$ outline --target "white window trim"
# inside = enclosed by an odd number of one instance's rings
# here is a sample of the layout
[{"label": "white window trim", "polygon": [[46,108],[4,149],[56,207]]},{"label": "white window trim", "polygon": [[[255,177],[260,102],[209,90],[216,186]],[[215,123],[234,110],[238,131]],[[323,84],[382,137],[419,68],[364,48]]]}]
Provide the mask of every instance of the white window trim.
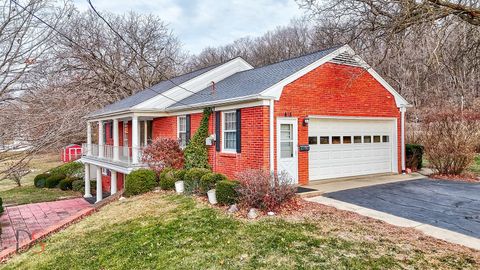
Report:
[{"label": "white window trim", "polygon": [[[179,141],[179,143],[181,138],[180,135],[180,119],[183,118],[185,119],[185,124],[186,126],[187,122],[186,124],[186,117],[188,116],[184,115],[180,115],[178,116],[177,117],[177,138]],[[183,148],[180,144],[180,148],[183,149],[187,146],[185,145]],[[185,135],[187,131],[187,127],[185,126]]]},{"label": "white window trim", "polygon": [[[224,153],[237,153],[237,149],[226,149],[224,148],[225,144],[225,138],[224,140],[225,130],[225,121],[226,119],[225,114],[230,113],[235,113],[235,118],[236,116],[236,110],[231,110],[229,111],[222,111],[221,116],[221,152]],[[239,132],[236,130],[235,128],[235,132]],[[236,143],[238,143],[237,141]]]}]

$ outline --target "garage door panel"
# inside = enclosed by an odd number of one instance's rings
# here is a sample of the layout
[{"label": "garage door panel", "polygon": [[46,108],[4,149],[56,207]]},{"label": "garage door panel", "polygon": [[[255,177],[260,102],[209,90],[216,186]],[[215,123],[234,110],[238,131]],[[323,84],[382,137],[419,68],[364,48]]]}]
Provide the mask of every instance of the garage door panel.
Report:
[{"label": "garage door panel", "polygon": [[[330,144],[322,144],[310,145],[309,160],[309,170],[310,180],[315,180],[331,178],[387,172],[391,172],[393,154],[392,147],[392,135],[394,129],[395,121],[389,120],[323,119],[312,119],[309,124],[309,136],[328,136]],[[388,136],[388,141],[374,142],[375,136]],[[342,138],[342,144],[331,144],[333,136]],[[354,143],[354,136],[362,136],[362,143]],[[363,141],[364,136],[370,137],[371,142],[367,143]],[[343,143],[345,136],[347,141]]]}]

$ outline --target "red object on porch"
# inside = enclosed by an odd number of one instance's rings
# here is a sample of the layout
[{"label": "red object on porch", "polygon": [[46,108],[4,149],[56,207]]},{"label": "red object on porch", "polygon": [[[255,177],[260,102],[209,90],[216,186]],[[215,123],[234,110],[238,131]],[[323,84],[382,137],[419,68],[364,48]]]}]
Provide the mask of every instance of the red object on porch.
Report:
[{"label": "red object on porch", "polygon": [[69,162],[74,161],[80,158],[81,158],[82,152],[82,147],[79,145],[74,144],[70,144],[62,149],[61,157],[62,161],[66,163]]}]

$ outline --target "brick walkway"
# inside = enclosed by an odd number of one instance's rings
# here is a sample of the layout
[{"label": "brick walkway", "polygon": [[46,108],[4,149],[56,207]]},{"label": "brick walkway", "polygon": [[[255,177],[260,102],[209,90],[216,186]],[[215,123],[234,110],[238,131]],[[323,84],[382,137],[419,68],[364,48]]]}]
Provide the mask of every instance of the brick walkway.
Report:
[{"label": "brick walkway", "polygon": [[[90,204],[82,198],[77,198],[75,199],[63,200],[51,202],[38,203],[16,206],[6,207],[4,212],[0,219],[0,224],[2,228],[0,251],[16,246],[15,234],[16,230],[23,229],[28,231],[36,236],[40,235],[46,232],[46,230],[54,230],[56,224],[62,224],[62,222],[78,214],[88,209],[92,209],[92,205]],[[25,232],[20,232],[20,242],[30,239]]]}]

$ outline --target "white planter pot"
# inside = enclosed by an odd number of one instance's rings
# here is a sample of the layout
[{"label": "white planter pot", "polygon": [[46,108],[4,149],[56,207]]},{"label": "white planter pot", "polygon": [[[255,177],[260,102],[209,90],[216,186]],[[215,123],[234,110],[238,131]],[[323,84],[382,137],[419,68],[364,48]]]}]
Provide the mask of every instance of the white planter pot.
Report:
[{"label": "white planter pot", "polygon": [[212,189],[207,192],[208,199],[211,204],[217,204],[216,193],[215,189]]},{"label": "white planter pot", "polygon": [[180,194],[184,192],[184,181],[176,181],[175,184],[175,189],[178,194]]}]

